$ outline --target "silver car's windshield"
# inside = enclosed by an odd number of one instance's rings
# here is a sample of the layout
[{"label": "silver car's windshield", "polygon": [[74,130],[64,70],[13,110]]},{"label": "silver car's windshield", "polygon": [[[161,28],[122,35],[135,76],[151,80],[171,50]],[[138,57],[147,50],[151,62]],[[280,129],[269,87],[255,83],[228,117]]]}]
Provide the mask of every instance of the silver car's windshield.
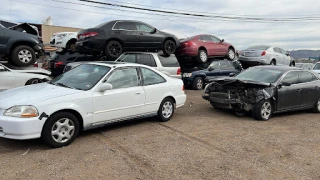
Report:
[{"label": "silver car's windshield", "polygon": [[319,70],[320,68],[320,63],[317,63],[313,68],[313,70]]},{"label": "silver car's windshield", "polygon": [[244,80],[256,81],[260,82],[269,83],[273,83],[277,81],[283,73],[283,71],[274,69],[256,68],[249,68],[236,76],[237,79]]},{"label": "silver car's windshield", "polygon": [[95,86],[110,70],[111,68],[107,66],[103,66],[91,64],[83,64],[59,76],[51,81],[50,83],[55,85],[64,87],[69,88],[83,90],[88,90]]}]

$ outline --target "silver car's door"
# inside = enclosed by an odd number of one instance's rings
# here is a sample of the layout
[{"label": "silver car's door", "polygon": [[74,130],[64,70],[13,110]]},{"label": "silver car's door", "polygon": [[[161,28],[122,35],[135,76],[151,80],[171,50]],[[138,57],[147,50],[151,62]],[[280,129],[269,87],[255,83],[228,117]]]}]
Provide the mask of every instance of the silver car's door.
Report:
[{"label": "silver car's door", "polygon": [[14,77],[15,76],[13,72],[11,72],[11,71],[0,64],[0,91],[6,90],[7,89],[14,88],[16,85]]},{"label": "silver car's door", "polygon": [[281,48],[280,49],[281,53],[283,57],[283,61],[282,64],[285,65],[290,65],[291,58],[289,54],[288,56],[288,52]]}]

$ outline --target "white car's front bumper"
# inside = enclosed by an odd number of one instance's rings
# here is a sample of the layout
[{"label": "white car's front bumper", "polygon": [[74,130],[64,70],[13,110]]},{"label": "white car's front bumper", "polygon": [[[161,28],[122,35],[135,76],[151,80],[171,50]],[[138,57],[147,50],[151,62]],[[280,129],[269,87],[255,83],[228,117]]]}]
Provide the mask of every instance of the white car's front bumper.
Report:
[{"label": "white car's front bumper", "polygon": [[50,39],[50,45],[52,46],[64,48],[66,47],[66,45],[70,38],[68,36],[66,37],[55,37]]},{"label": "white car's front bumper", "polygon": [[0,137],[11,139],[15,139],[19,140],[30,139],[40,138],[42,129],[44,122],[44,120],[39,120],[39,117],[29,118],[20,118],[3,116],[4,110],[0,110]]}]

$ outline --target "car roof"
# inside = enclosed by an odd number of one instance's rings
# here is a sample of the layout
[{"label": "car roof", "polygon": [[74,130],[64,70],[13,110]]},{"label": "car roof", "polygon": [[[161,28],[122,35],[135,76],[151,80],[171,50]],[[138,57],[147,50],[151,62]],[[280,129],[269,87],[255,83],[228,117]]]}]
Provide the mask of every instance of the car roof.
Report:
[{"label": "car roof", "polygon": [[252,68],[256,68],[267,69],[271,69],[284,71],[295,70],[301,70],[300,68],[288,66],[276,65],[277,66],[271,65],[262,65],[264,66],[259,66],[249,67]]},{"label": "car roof", "polygon": [[314,64],[312,63],[294,63],[297,64]]},{"label": "car roof", "polygon": [[91,64],[98,65],[107,66],[115,68],[120,67],[134,66],[141,67],[150,67],[145,65],[134,63],[119,62],[113,61],[105,61],[103,62],[90,62],[85,64]]}]

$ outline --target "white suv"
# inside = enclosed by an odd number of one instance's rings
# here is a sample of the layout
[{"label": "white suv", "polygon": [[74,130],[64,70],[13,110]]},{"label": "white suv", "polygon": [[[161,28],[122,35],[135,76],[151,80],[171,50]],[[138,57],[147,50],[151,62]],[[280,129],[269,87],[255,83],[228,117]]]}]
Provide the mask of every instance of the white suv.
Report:
[{"label": "white suv", "polygon": [[77,40],[77,32],[60,32],[58,33],[54,33],[51,38],[50,41],[51,46],[53,46],[68,49],[73,49],[75,44]]}]

